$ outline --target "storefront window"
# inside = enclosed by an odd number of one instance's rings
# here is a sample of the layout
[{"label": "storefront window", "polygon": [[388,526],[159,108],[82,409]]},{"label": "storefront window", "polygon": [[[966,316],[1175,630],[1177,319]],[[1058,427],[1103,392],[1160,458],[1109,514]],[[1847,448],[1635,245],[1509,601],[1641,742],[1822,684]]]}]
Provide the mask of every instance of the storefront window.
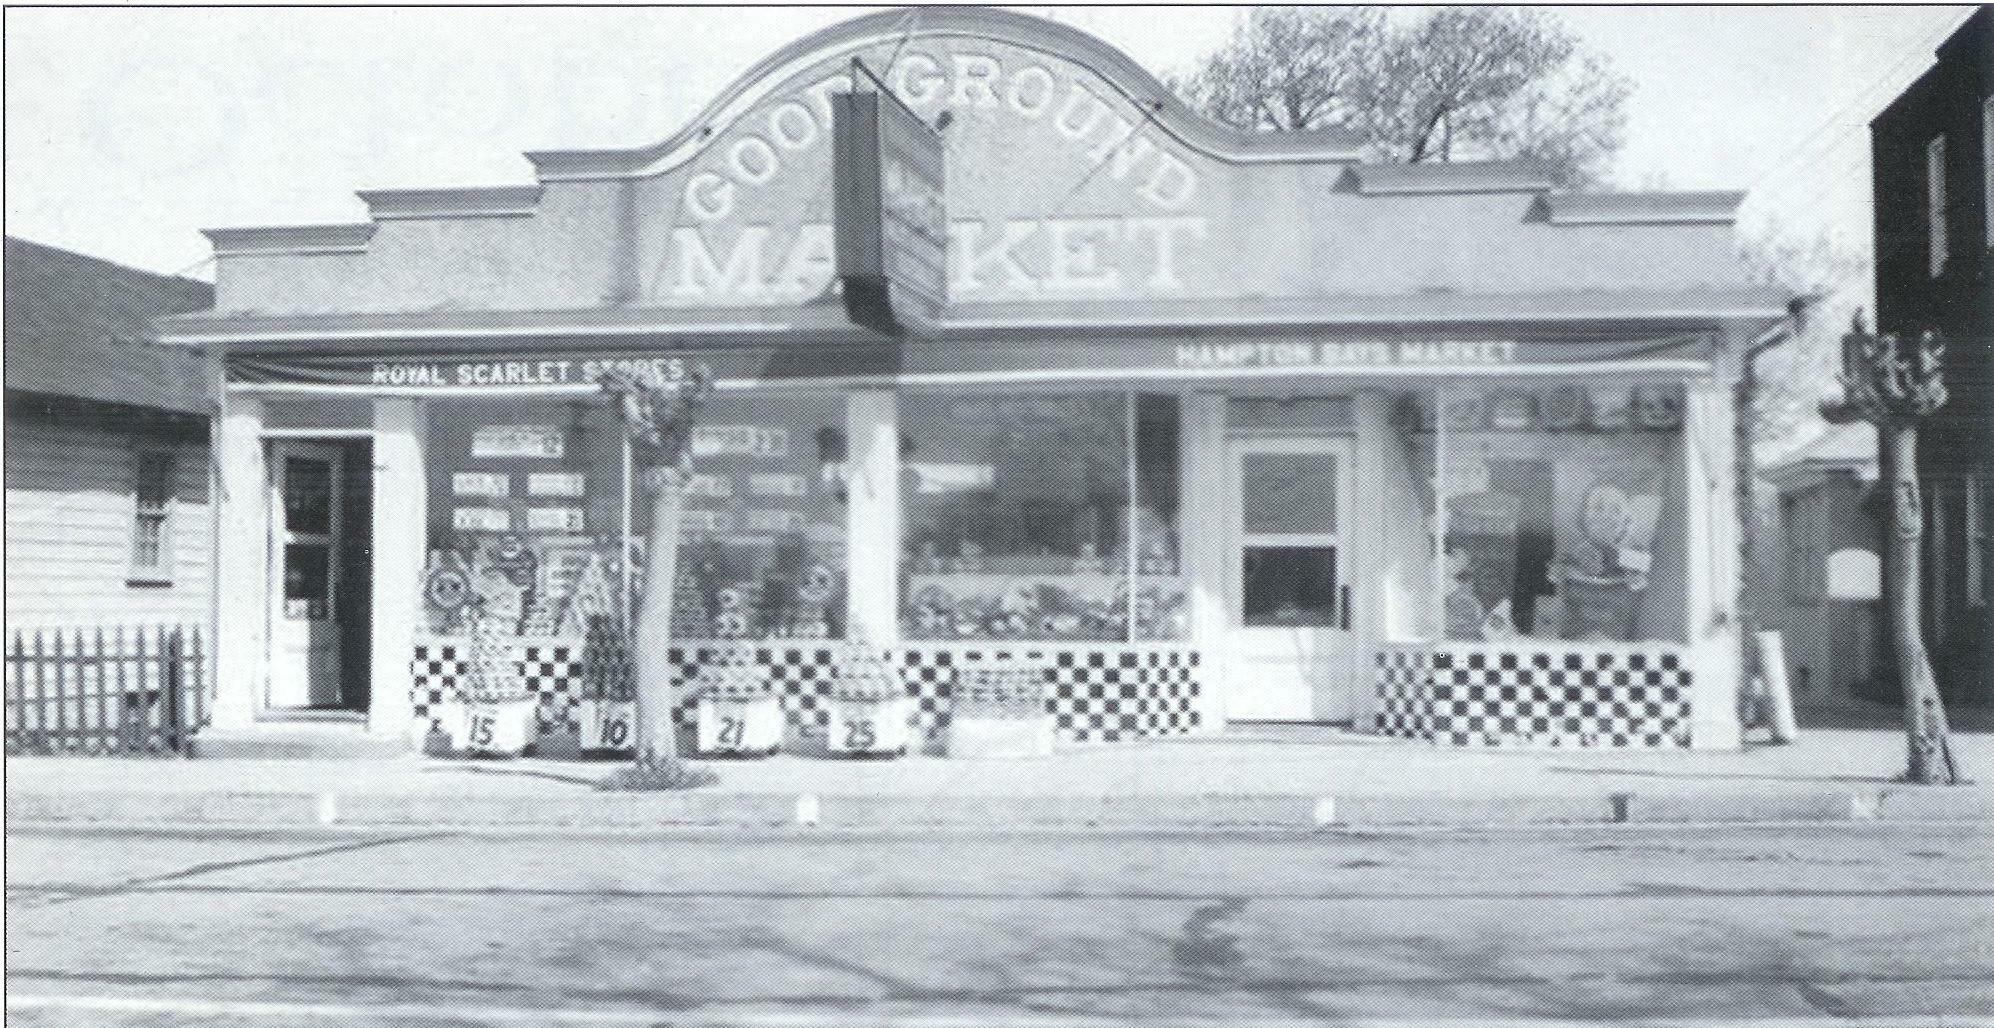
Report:
[{"label": "storefront window", "polygon": [[1177,408],[1175,399],[1112,394],[1020,397],[903,396],[903,634],[912,639],[1113,640],[1182,638],[1184,595],[1177,559]]},{"label": "storefront window", "polygon": [[1133,572],[1134,615],[1131,624],[1133,638],[1139,641],[1175,641],[1189,638],[1188,588],[1181,567],[1181,539],[1178,532],[1180,457],[1180,404],[1175,396],[1138,395],[1134,398],[1137,477],[1134,525],[1137,558]]},{"label": "storefront window", "polygon": [[582,637],[592,617],[623,618],[621,545],[625,518],[624,444],[621,425],[607,404],[594,398],[568,400],[506,399],[441,401],[431,404],[429,419],[429,551],[422,603],[429,631],[441,634],[466,633],[481,609],[518,609],[517,635]]},{"label": "storefront window", "polygon": [[1683,394],[1679,385],[1560,385],[1535,388],[1454,386],[1439,391],[1445,553],[1443,614],[1446,638],[1497,641],[1520,637],[1593,641],[1680,640],[1684,637],[1685,595],[1683,488],[1681,470]]},{"label": "storefront window", "polygon": [[[684,496],[673,618],[674,638],[816,639],[843,638],[847,559],[845,472],[845,399],[842,394],[717,395],[710,399],[692,436],[692,473]],[[650,525],[650,498],[638,488],[632,504],[632,597],[640,588],[645,560],[642,550]]]},{"label": "storefront window", "polygon": [[[516,633],[528,637],[584,637],[593,618],[624,624],[641,589],[652,505],[628,459],[622,423],[607,403],[593,397],[568,400],[488,400],[435,403],[430,412],[429,554],[423,601],[430,633],[465,634],[481,608],[494,607],[492,594],[515,591],[520,612]],[[673,633],[678,639],[842,638],[845,601],[844,396],[721,395],[709,400],[693,438],[692,472],[683,499]]]}]

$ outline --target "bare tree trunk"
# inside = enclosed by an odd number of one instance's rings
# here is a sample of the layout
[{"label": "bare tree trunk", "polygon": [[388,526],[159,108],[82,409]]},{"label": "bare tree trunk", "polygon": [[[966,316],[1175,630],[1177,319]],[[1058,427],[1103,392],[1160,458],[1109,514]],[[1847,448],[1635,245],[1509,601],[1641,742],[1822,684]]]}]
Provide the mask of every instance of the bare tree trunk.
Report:
[{"label": "bare tree trunk", "polygon": [[1891,521],[1888,543],[1888,603],[1903,688],[1908,749],[1907,780],[1924,784],[1959,784],[1960,774],[1949,745],[1949,729],[1942,702],[1922,636],[1920,607],[1922,518],[1919,487],[1916,475],[1916,423],[1883,425],[1886,479],[1892,492]]},{"label": "bare tree trunk", "polygon": [[672,610],[683,496],[684,475],[679,468],[667,466],[646,469],[642,478],[652,497],[651,520],[646,543],[644,580],[638,603],[634,641],[636,654],[635,747],[639,763],[676,760],[676,736],[672,718],[674,695],[670,655]]}]

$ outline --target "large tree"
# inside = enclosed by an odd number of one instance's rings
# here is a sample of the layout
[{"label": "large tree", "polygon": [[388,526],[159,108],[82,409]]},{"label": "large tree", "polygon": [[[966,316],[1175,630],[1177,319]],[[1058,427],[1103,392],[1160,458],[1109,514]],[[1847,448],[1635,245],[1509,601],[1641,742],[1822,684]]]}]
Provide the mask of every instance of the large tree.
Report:
[{"label": "large tree", "polygon": [[632,445],[633,461],[651,498],[650,526],[645,552],[645,575],[633,620],[636,667],[636,774],[612,780],[612,787],[645,788],[654,780],[661,787],[701,783],[678,772],[675,734],[671,713],[675,702],[670,659],[672,598],[677,579],[677,562],[684,487],[690,472],[692,431],[711,388],[711,375],[703,365],[684,381],[664,381],[654,376],[619,370],[606,371],[598,381],[603,390],[617,405]]},{"label": "large tree", "polygon": [[1922,514],[1916,459],[1918,426],[1949,399],[1940,368],[1945,344],[1929,329],[1916,340],[1901,340],[1893,334],[1871,336],[1857,315],[1850,332],[1843,337],[1842,399],[1823,404],[1823,414],[1833,422],[1868,421],[1876,426],[1880,442],[1881,484],[1889,495],[1890,517],[1884,564],[1885,601],[1903,685],[1908,752],[1907,781],[1923,784],[1966,784],[1950,744],[1949,725],[1923,639],[1920,610]]},{"label": "large tree", "polygon": [[1263,7],[1250,9],[1225,46],[1201,60],[1193,72],[1171,83],[1195,109],[1239,127],[1263,131],[1340,130],[1356,136],[1371,159],[1411,163],[1475,159],[1535,159],[1564,184],[1581,185],[1599,180],[1621,143],[1628,83],[1598,55],[1583,53],[1575,38],[1551,16],[1538,11],[1485,7],[1444,7],[1416,15],[1368,7],[1328,8]]}]

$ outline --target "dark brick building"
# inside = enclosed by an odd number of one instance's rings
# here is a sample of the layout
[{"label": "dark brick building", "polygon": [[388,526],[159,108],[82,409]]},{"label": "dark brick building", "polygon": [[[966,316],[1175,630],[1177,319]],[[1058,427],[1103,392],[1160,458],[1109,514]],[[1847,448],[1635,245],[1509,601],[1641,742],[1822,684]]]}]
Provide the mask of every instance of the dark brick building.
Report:
[{"label": "dark brick building", "polygon": [[1994,667],[1990,667],[1988,540],[1991,467],[1994,463],[1994,288],[1989,272],[1994,226],[1989,217],[1989,194],[1994,191],[1994,99],[1994,8],[1982,7],[1936,50],[1937,62],[1872,121],[1878,329],[1911,335],[1934,328],[1948,340],[1947,364],[1951,401],[1930,421],[1921,438],[1919,472],[1927,499],[1925,621],[1935,665],[1948,698],[1975,704],[1994,703]]}]

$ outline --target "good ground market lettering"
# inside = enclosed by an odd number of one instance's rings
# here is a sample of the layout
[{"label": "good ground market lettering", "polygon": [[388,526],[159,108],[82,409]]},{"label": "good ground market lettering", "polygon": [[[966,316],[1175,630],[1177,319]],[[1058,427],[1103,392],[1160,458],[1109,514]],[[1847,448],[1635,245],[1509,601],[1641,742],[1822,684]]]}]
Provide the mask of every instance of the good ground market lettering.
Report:
[{"label": "good ground market lettering", "polygon": [[[957,219],[948,224],[949,292],[957,300],[1000,294],[1102,295],[1128,292],[1166,294],[1183,291],[1179,256],[1209,236],[1208,218],[1183,212],[1198,194],[1196,170],[1145,134],[1146,119],[1119,111],[1083,74],[1058,74],[1040,63],[1005,61],[988,53],[903,54],[888,73],[894,92],[913,109],[980,110],[1014,117],[1029,126],[1049,125],[1058,138],[1079,149],[1072,171],[1123,185],[1146,213],[1068,216],[1056,210],[1039,217]],[[681,219],[649,287],[654,301],[679,303],[722,300],[785,301],[821,295],[835,275],[835,253],[831,224],[815,221],[792,227],[750,223],[737,216],[746,209],[769,209],[771,199],[749,193],[770,183],[787,164],[829,144],[832,94],[852,88],[849,75],[840,71],[743,118],[741,136],[713,150],[706,163],[689,175],[681,193]]]}]

